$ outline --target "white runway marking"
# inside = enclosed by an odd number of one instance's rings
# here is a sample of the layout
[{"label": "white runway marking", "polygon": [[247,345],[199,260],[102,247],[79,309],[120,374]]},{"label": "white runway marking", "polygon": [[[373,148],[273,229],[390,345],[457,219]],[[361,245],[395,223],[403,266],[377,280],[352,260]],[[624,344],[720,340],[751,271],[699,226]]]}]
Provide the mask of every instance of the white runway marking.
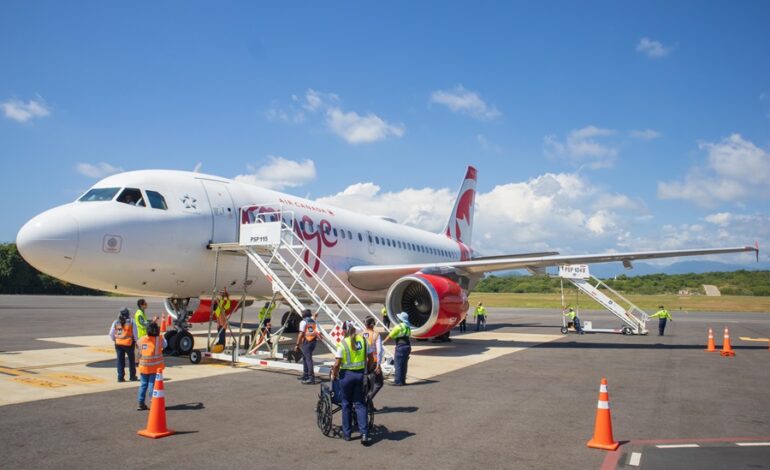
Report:
[{"label": "white runway marking", "polygon": [[628,462],[628,465],[633,466],[639,466],[642,454],[638,452],[632,452]]},{"label": "white runway marking", "polygon": [[739,446],[744,446],[748,447],[753,446],[770,446],[770,442],[740,442],[735,444]]},{"label": "white runway marking", "polygon": [[700,447],[699,444],[669,444],[665,445],[656,445],[657,448],[662,449],[683,448],[696,448]]}]

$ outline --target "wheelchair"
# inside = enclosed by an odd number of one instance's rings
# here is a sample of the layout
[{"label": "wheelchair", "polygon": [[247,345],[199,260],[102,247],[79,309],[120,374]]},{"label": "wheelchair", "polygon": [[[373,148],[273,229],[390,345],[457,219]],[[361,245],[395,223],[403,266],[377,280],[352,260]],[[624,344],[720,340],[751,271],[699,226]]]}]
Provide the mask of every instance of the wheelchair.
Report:
[{"label": "wheelchair", "polygon": [[[327,437],[332,434],[333,426],[333,415],[342,410],[342,404],[341,400],[342,394],[339,380],[331,382],[332,386],[331,388],[326,384],[321,384],[316,409],[317,424],[322,433]],[[364,404],[367,408],[368,429],[372,430],[374,422],[374,413],[370,405],[370,400],[368,397],[367,379],[365,379],[365,387],[364,394],[366,398]],[[355,407],[353,407],[352,414],[352,425],[353,429],[357,429],[357,417],[355,411]]]}]

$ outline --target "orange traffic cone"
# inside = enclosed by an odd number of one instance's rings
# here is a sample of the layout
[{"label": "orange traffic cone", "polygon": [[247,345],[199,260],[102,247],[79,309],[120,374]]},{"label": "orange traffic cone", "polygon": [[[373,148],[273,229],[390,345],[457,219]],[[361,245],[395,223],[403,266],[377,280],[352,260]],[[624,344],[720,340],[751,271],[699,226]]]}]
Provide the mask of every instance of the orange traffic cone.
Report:
[{"label": "orange traffic cone", "polygon": [[704,350],[707,352],[717,352],[715,345],[714,339],[713,332],[711,328],[709,328],[708,336],[707,349]]},{"label": "orange traffic cone", "polygon": [[723,347],[720,354],[725,357],[730,357],[735,356],[735,353],[731,347],[729,332],[728,328],[725,326],[724,334],[724,338]]},{"label": "orange traffic cone", "polygon": [[165,333],[167,330],[166,331],[167,322],[165,317],[161,319],[160,326],[160,331],[161,333]]},{"label": "orange traffic cone", "polygon": [[163,383],[162,369],[156,375],[152,397],[151,407],[148,418],[147,428],[139,431],[138,434],[145,437],[154,438],[166,437],[175,433],[175,431],[168,429],[166,421],[165,394]]},{"label": "orange traffic cone", "polygon": [[594,437],[586,444],[590,448],[595,448],[613,451],[619,447],[619,443],[613,439],[611,417],[609,406],[609,397],[607,387],[607,382],[606,378],[602,378],[600,387],[595,424]]}]

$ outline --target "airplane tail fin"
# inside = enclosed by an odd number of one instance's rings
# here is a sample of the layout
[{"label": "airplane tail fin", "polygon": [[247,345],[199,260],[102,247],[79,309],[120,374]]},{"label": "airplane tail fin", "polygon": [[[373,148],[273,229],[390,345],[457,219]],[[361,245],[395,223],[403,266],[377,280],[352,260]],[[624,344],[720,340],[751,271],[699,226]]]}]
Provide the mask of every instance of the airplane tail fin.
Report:
[{"label": "airplane tail fin", "polygon": [[467,170],[448,220],[443,232],[447,237],[470,247],[471,243],[474,215],[474,206],[476,190],[477,170],[472,166],[468,166]]}]

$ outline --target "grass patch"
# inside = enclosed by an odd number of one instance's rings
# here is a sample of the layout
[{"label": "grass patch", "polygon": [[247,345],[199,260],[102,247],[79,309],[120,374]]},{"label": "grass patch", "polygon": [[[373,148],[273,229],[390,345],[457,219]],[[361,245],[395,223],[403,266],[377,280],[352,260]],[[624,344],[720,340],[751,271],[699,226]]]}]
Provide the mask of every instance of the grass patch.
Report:
[{"label": "grass patch", "polygon": [[[650,313],[654,313],[659,305],[663,305],[673,313],[680,310],[686,311],[745,312],[770,313],[770,297],[748,296],[721,296],[717,297],[699,296],[653,295],[629,295],[625,296],[640,308]],[[480,301],[489,307],[562,309],[560,294],[545,294],[481,293],[475,292],[470,295],[470,303],[473,308]],[[605,308],[589,297],[581,294],[579,298],[579,304],[581,308],[599,310]],[[574,293],[565,298],[565,302],[574,307],[576,303]]]}]

